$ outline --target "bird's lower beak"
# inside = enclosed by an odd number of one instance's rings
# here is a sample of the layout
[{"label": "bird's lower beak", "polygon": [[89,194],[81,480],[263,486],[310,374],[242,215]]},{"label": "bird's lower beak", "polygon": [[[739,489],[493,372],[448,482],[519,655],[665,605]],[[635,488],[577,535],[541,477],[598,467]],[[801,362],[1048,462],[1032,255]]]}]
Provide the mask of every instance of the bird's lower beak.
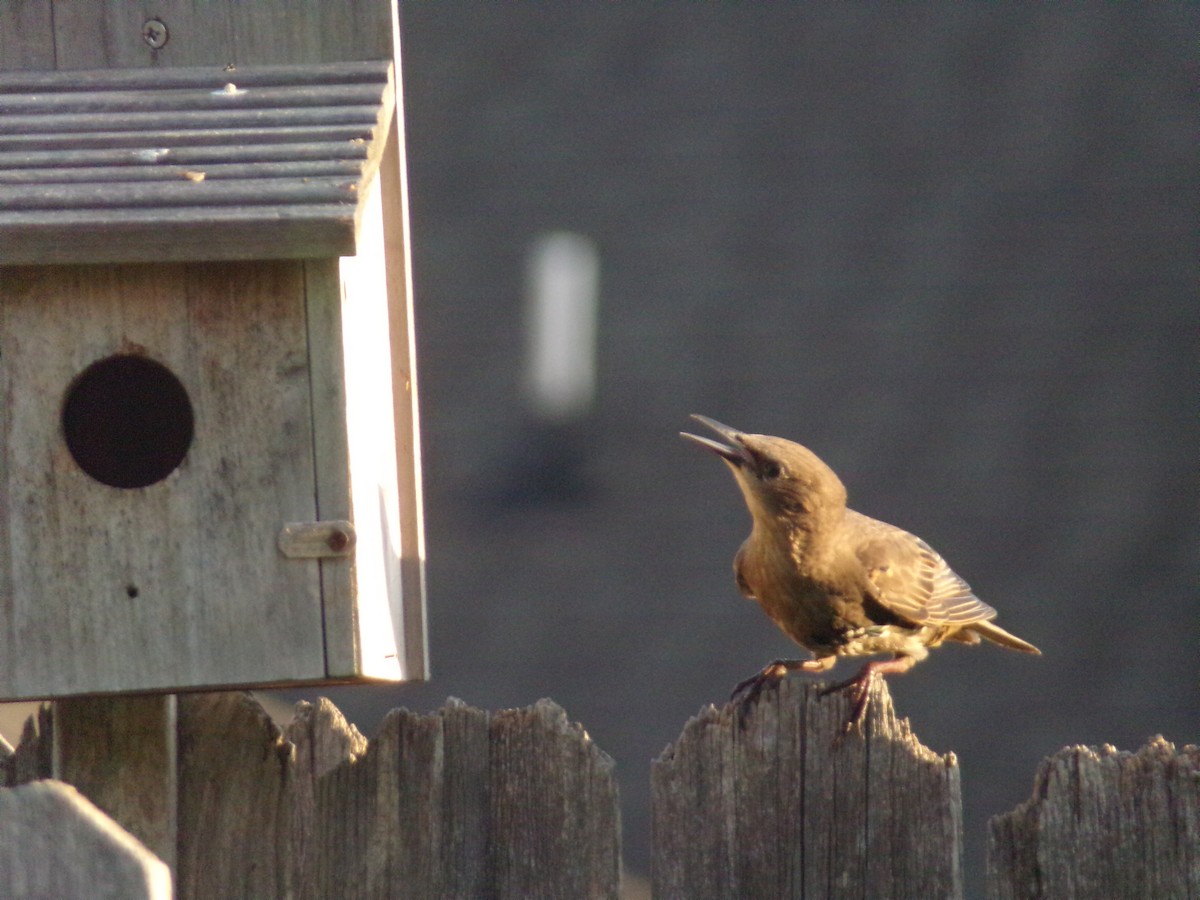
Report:
[{"label": "bird's lower beak", "polygon": [[692,418],[716,432],[729,443],[724,443],[704,437],[685,432],[680,433],[682,437],[698,444],[714,452],[730,463],[735,466],[740,466],[750,461],[740,440],[740,432],[705,416],[693,414]]}]

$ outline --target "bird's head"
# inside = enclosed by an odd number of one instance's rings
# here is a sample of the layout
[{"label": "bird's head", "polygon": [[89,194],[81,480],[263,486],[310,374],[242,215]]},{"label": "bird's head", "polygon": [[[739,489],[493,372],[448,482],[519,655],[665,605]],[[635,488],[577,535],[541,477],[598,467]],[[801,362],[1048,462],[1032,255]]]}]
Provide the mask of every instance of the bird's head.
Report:
[{"label": "bird's head", "polygon": [[716,432],[724,442],[684,432],[680,436],[697,443],[721,457],[733,472],[754,520],[765,525],[783,520],[794,527],[811,528],[821,520],[840,518],[845,509],[846,491],[838,476],[814,453],[800,444],[774,436],[743,433],[701,415],[691,417]]}]

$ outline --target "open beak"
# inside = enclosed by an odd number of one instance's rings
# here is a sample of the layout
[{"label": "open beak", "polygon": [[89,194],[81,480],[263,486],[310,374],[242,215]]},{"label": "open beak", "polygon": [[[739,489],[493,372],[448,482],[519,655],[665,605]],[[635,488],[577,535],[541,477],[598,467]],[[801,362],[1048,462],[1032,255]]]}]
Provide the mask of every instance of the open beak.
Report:
[{"label": "open beak", "polygon": [[713,430],[729,443],[724,443],[704,437],[684,432],[680,433],[682,437],[701,445],[720,456],[732,465],[739,466],[749,463],[750,459],[740,439],[741,433],[737,430],[702,415],[692,414],[691,418]]}]

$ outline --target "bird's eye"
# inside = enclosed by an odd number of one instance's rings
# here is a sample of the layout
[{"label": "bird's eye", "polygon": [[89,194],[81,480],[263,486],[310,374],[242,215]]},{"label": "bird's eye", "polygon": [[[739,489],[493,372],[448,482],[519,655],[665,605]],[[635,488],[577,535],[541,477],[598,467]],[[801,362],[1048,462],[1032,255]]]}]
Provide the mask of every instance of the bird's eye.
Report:
[{"label": "bird's eye", "polygon": [[764,460],[760,465],[758,469],[760,477],[767,480],[772,480],[778,478],[781,473],[781,466],[776,462],[772,460]]}]

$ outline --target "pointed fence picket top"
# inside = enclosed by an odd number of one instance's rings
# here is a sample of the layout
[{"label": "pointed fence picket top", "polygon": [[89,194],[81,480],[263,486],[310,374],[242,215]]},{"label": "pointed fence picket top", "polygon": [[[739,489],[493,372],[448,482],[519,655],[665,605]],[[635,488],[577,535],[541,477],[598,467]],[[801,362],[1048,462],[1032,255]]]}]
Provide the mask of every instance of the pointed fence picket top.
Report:
[{"label": "pointed fence picket top", "polygon": [[1013,810],[990,820],[988,863],[988,896],[994,900],[1015,900],[1019,898],[1200,898],[1200,747],[1189,745],[1180,750],[1158,735],[1134,754],[1110,747],[1067,747],[1040,763],[1031,798]]},{"label": "pointed fence picket top", "polygon": [[56,781],[39,781],[0,791],[0,896],[8,898],[68,898],[87,897],[96,900],[169,900],[172,896],[170,868],[71,786]]},{"label": "pointed fence picket top", "polygon": [[555,703],[543,700],[528,708],[489,713],[453,700],[429,716],[393,709],[369,743],[325,700],[315,707],[304,704],[285,734],[274,728],[257,706],[236,695],[201,695],[180,700],[180,897],[228,896],[361,897],[616,897],[619,872],[619,823],[613,763]]},{"label": "pointed fence picket top", "polygon": [[822,695],[822,686],[793,677],[764,692],[743,717],[734,706],[704,708],[653,764],[651,779],[654,842],[653,875],[655,898],[806,897],[961,897],[961,818],[959,769],[953,754],[938,754],[919,744],[906,720],[897,719],[886,685],[880,680],[872,689],[863,733],[841,734],[851,709],[845,690]]},{"label": "pointed fence picket top", "polygon": [[[386,898],[391,897],[502,898],[557,897],[616,899],[619,879],[619,818],[613,762],[557,704],[545,699],[527,708],[487,712],[454,700],[427,716],[399,709],[387,714],[376,737],[368,742],[328,700],[298,704],[295,719],[282,731],[250,695],[232,692],[180,695],[178,706],[178,826],[176,898]],[[53,719],[41,714],[31,719],[16,753],[0,754],[0,783],[46,776],[54,749]],[[88,891],[30,895],[0,890],[0,896],[92,897]],[[14,818],[0,807],[0,838]],[[16,789],[0,790],[0,802],[17,796]]]},{"label": "pointed fence picket top", "polygon": [[[274,897],[617,898],[619,875],[619,821],[613,763],[557,705],[545,699],[527,708],[488,713],[453,700],[428,716],[394,709],[370,742],[327,700],[298,704],[294,720],[281,731],[249,694],[213,693],[179,696],[175,897]],[[747,708],[703,709],[653,765],[654,887],[657,898],[921,897],[954,898],[962,896],[960,784],[956,757],[924,748],[894,711],[885,684],[873,687],[863,733],[841,733],[851,707],[845,692],[823,694],[820,686],[793,677]],[[1021,898],[1200,897],[1200,747],[1176,748],[1159,736],[1137,752],[1069,747],[1041,763],[1032,799],[991,822],[988,896],[997,900]],[[0,897],[170,897],[167,867],[113,822],[130,811],[101,790],[89,800],[57,782],[22,783],[49,777],[57,754],[56,721],[45,708],[30,719],[15,751],[0,743]]]}]

